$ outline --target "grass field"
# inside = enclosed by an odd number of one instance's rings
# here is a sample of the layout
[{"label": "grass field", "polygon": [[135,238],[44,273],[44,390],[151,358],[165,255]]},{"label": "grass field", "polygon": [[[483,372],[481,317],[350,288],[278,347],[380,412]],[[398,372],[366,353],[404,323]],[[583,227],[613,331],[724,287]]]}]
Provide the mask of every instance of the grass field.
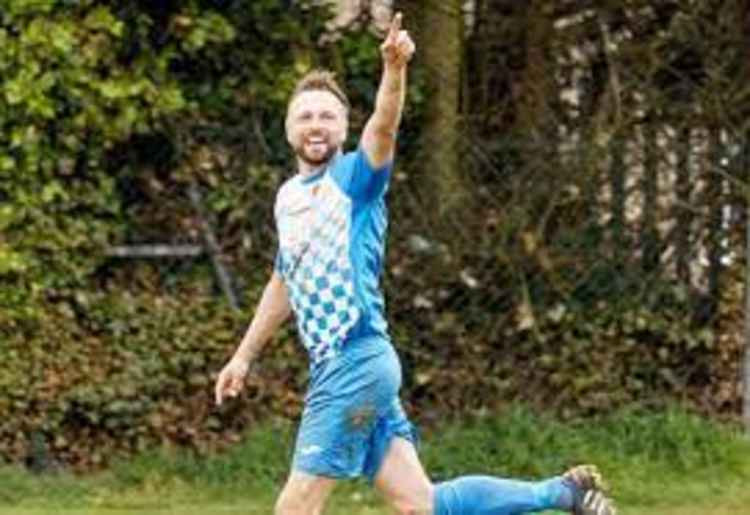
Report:
[{"label": "grass field", "polygon": [[[656,414],[622,413],[602,420],[566,424],[531,415],[527,410],[515,409],[493,418],[486,417],[425,432],[421,453],[429,472],[437,481],[470,472],[528,478],[537,478],[558,473],[574,462],[596,462],[605,473],[623,515],[750,515],[750,440],[731,428],[719,426],[677,410]],[[245,440],[227,453],[207,458],[163,450],[115,465],[106,472],[84,477],[61,474],[38,477],[12,467],[0,468],[0,514],[35,515],[59,513],[70,515],[107,515],[137,513],[145,515],[271,513],[275,495],[285,475],[294,428],[282,421],[249,431]],[[348,483],[336,490],[326,513],[332,515],[376,515],[388,513],[377,495],[364,483]]]}]

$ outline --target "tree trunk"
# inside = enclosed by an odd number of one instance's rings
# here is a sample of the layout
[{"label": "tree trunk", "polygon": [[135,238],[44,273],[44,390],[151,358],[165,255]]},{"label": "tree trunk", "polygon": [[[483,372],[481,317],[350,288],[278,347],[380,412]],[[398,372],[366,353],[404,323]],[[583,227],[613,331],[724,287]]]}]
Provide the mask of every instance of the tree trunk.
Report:
[{"label": "tree trunk", "polygon": [[462,195],[462,186],[460,164],[460,140],[459,123],[463,20],[460,0],[439,1],[435,0],[422,0],[421,26],[419,32],[419,55],[423,69],[427,70],[429,94],[427,101],[426,122],[423,131],[423,172],[426,176],[427,181],[435,185],[432,201],[440,214],[450,213],[460,202]]}]

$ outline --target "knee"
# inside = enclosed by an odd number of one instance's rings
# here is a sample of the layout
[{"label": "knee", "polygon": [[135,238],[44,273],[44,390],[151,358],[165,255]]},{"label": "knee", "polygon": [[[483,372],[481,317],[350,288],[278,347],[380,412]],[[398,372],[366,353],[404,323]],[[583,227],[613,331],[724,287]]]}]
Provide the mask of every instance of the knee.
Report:
[{"label": "knee", "polygon": [[291,515],[295,513],[293,506],[287,499],[282,496],[279,496],[276,501],[273,511],[274,515]]},{"label": "knee", "polygon": [[304,499],[297,495],[292,494],[288,492],[282,492],[282,493],[277,500],[274,507],[274,515],[308,515],[308,513],[314,513],[314,511],[310,509]]}]

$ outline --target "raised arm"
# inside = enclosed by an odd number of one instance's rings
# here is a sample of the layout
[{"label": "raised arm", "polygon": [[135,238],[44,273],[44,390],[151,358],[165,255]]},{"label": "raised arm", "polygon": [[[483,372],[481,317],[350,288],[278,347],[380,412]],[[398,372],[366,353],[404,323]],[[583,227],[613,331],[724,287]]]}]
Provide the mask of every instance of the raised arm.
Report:
[{"label": "raised arm", "polygon": [[361,146],[367,157],[373,169],[379,169],[393,158],[396,140],[396,135],[400,121],[405,98],[406,88],[407,65],[415,50],[415,45],[407,31],[401,30],[402,14],[397,12],[392,21],[387,35],[380,48],[383,61],[383,69],[382,76],[376,99],[375,109],[365,127],[361,141]]},{"label": "raised arm", "polygon": [[215,388],[215,401],[219,406],[225,396],[235,397],[242,388],[250,364],[259,354],[278,328],[288,317],[291,311],[287,291],[282,279],[275,271],[265,288],[251,323],[232,358],[224,367],[218,377]]}]

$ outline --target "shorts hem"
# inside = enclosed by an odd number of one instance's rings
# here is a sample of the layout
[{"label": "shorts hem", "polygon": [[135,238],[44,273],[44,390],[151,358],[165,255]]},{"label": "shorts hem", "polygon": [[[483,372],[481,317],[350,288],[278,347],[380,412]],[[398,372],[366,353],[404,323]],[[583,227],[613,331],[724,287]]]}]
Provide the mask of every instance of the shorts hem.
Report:
[{"label": "shorts hem", "polygon": [[308,475],[330,479],[337,480],[344,480],[355,479],[364,475],[362,472],[357,473],[351,472],[353,473],[332,472],[328,470],[324,470],[324,467],[319,467],[300,465],[295,463],[291,466],[292,471],[301,472]]},{"label": "shorts hem", "polygon": [[381,468],[392,443],[395,438],[401,438],[411,443],[417,450],[419,446],[419,437],[415,426],[410,422],[408,422],[408,429],[404,430],[396,430],[388,431],[382,438],[383,445],[382,446],[383,452],[377,455],[377,460],[372,466],[365,469],[362,474],[370,484],[373,484],[377,475]]}]

